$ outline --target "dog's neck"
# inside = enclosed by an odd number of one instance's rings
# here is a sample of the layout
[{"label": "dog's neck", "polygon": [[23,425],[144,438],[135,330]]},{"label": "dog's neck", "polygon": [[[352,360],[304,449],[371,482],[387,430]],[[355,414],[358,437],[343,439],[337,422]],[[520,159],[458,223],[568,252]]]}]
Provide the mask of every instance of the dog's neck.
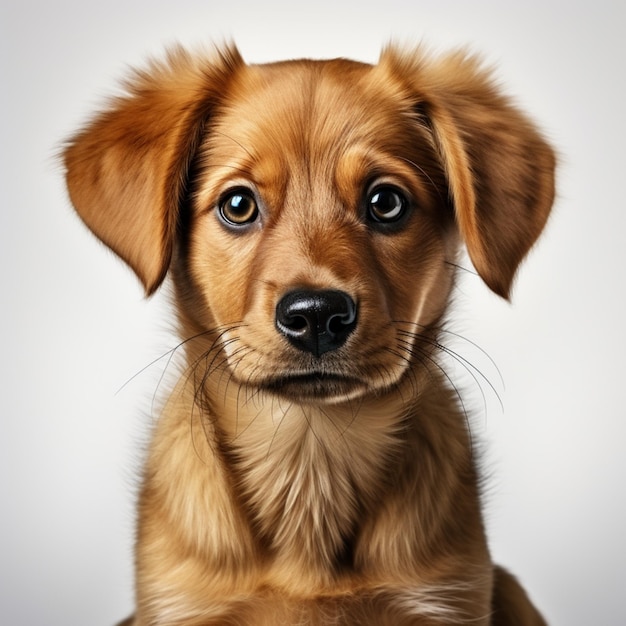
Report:
[{"label": "dog's neck", "polygon": [[[212,421],[210,413],[221,416],[219,422],[208,426],[214,434],[227,462],[237,478],[234,491],[247,516],[263,537],[268,551],[276,561],[285,560],[283,570],[288,571],[294,567],[311,574],[335,575],[346,565],[351,566],[363,522],[393,488],[397,474],[407,474],[401,465],[415,465],[415,456],[422,445],[416,440],[428,438],[428,425],[423,428],[415,423],[416,416],[424,413],[424,419],[441,421],[432,408],[439,388],[428,384],[433,377],[413,373],[393,393],[335,404],[301,404],[235,385],[219,383],[219,378],[213,378],[206,420]],[[427,440],[423,445],[430,455],[433,444]]]},{"label": "dog's neck", "polygon": [[242,494],[254,520],[272,548],[292,555],[297,554],[313,562],[306,565],[335,563],[342,558],[342,553],[353,538],[359,518],[378,496],[386,481],[390,460],[400,444],[397,435],[404,426],[403,419],[406,409],[397,403],[395,407],[381,400],[320,406],[302,405],[260,394],[247,403],[239,403],[237,418],[224,426],[228,447],[241,478]]}]

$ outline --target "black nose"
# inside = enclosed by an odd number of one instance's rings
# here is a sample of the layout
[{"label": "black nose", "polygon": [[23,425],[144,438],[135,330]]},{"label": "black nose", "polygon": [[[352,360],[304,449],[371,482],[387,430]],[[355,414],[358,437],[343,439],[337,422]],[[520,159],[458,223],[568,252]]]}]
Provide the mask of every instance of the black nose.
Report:
[{"label": "black nose", "polygon": [[301,290],[287,293],[277,304],[275,316],[277,329],[298,349],[309,352],[318,357],[322,354],[339,348],[344,344],[348,336],[356,326],[357,306],[349,294],[336,290]]}]

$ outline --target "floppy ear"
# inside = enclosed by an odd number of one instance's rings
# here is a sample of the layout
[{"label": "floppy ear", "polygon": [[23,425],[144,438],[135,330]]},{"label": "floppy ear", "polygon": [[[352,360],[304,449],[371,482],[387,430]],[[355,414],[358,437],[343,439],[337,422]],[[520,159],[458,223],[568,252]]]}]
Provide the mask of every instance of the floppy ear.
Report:
[{"label": "floppy ear", "polygon": [[170,263],[180,203],[184,193],[189,165],[208,114],[226,88],[229,76],[244,63],[236,49],[231,47],[215,55],[215,59],[196,59],[179,48],[171,52],[164,63],[152,63],[146,71],[138,71],[127,85],[128,94],[113,101],[111,108],[103,112],[71,140],[64,153],[67,183],[72,203],[88,227],[108,246],[130,265],[142,282],[148,295],[154,292],[165,277]]},{"label": "floppy ear", "polygon": [[554,153],[529,120],[498,92],[489,73],[483,69],[477,60],[463,53],[454,54],[435,61],[424,61],[419,54],[406,55],[387,49],[380,60],[409,82],[421,108],[425,110],[446,172],[458,226],[473,264],[484,281],[496,293],[507,299],[518,266],[543,229],[553,203],[555,159]]}]

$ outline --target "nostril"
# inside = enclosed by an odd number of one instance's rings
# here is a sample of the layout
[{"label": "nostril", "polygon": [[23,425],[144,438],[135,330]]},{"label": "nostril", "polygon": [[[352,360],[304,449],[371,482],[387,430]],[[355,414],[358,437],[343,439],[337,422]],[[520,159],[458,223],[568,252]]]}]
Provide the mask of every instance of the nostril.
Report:
[{"label": "nostril", "polygon": [[324,353],[339,348],[356,326],[357,305],[347,293],[336,290],[302,290],[287,293],[277,304],[275,318],[276,327],[294,346],[319,356]]},{"label": "nostril", "polygon": [[286,326],[295,331],[300,331],[306,329],[308,325],[307,319],[304,317],[299,315],[295,315],[287,318],[284,322]]},{"label": "nostril", "polygon": [[334,315],[328,322],[327,327],[330,332],[334,334],[338,334],[344,332],[346,328],[352,321],[349,315]]}]

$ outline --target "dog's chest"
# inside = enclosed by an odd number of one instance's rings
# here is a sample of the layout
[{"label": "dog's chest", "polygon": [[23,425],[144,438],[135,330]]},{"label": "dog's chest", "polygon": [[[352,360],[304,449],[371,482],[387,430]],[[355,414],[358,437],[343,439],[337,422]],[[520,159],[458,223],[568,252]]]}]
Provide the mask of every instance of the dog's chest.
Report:
[{"label": "dog's chest", "polygon": [[274,402],[269,410],[262,409],[247,423],[239,425],[239,433],[233,437],[233,450],[243,502],[273,551],[302,555],[302,559],[327,565],[337,560],[356,531],[359,519],[375,498],[387,487],[390,461],[399,446],[397,435],[399,419],[389,413],[357,406],[315,408],[290,406],[278,409]]}]

